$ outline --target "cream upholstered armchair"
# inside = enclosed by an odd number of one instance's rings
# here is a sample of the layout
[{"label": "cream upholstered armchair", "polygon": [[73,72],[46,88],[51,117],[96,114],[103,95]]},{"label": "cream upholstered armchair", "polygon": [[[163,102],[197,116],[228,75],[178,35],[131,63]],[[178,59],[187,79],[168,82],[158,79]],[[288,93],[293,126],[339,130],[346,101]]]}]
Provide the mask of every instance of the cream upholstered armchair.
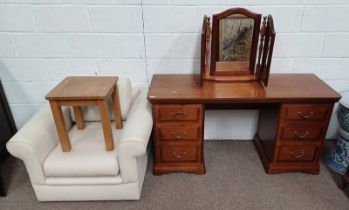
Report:
[{"label": "cream upholstered armchair", "polygon": [[[151,108],[147,101],[146,95],[147,91],[131,87],[129,79],[119,79],[118,84],[122,116],[124,125],[122,129],[116,129],[112,122],[115,150],[106,152],[101,124],[97,108],[91,107],[83,108],[85,126],[84,130],[78,130],[74,122],[75,120],[70,108],[64,107],[63,111],[70,138],[72,148],[71,152],[62,152],[59,142],[51,111],[48,105],[43,108],[28,121],[7,144],[8,151],[14,156],[24,161],[28,173],[38,201],[81,200],[135,200],[140,199],[141,192],[147,164],[148,152],[147,147],[152,128],[152,121]],[[114,116],[110,110],[110,119]]]}]

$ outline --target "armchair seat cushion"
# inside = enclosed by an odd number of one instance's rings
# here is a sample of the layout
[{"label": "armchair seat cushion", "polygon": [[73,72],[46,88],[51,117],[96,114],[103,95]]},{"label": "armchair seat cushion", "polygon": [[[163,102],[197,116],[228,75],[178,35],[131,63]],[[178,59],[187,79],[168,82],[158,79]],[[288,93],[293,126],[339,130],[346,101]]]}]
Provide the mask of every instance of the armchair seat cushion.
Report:
[{"label": "armchair seat cushion", "polygon": [[113,176],[117,176],[119,172],[118,156],[117,151],[117,144],[123,129],[115,129],[115,123],[111,124],[113,132],[114,143],[115,147],[113,151],[106,151],[101,122],[86,122],[84,129],[80,130],[75,126],[73,126],[69,133],[70,140],[72,148],[70,152],[62,152],[59,142],[44,162],[43,169],[47,177],[82,177]]}]

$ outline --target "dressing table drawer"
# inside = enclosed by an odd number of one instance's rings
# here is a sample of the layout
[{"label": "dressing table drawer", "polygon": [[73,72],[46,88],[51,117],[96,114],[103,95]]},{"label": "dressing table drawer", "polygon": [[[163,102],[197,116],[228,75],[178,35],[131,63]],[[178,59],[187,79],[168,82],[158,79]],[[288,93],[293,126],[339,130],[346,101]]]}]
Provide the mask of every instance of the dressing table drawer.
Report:
[{"label": "dressing table drawer", "polygon": [[278,161],[314,161],[318,148],[317,146],[281,146],[279,150]]},{"label": "dressing table drawer", "polygon": [[305,125],[287,126],[282,127],[281,130],[281,140],[304,140],[302,141],[311,140],[318,140],[322,137],[323,131],[323,127],[318,126],[314,125],[316,126],[308,125],[309,124]]},{"label": "dressing table drawer", "polygon": [[160,142],[161,141],[182,141],[195,140],[199,140],[201,130],[200,127],[196,126],[178,126],[168,127],[164,127],[160,126],[162,127],[158,127],[158,133]]},{"label": "dressing table drawer", "polygon": [[311,121],[316,120],[320,121],[326,119],[330,106],[327,104],[285,104],[283,105],[282,106],[282,115],[281,119],[284,121],[292,121],[296,120]]},{"label": "dressing table drawer", "polygon": [[201,119],[202,105],[181,105],[177,104],[179,105],[155,105],[155,116],[158,121],[176,121],[197,122],[201,121]]},{"label": "dressing table drawer", "polygon": [[176,163],[181,162],[197,162],[199,159],[199,150],[198,146],[194,145],[162,145],[160,149],[161,158],[161,162],[172,162]]}]

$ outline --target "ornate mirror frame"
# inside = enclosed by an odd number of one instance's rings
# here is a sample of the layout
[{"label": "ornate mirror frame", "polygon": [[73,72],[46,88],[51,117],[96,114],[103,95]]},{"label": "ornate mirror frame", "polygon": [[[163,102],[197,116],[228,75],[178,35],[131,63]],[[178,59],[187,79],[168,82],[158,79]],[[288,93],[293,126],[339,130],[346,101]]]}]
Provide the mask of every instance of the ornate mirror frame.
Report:
[{"label": "ornate mirror frame", "polygon": [[209,54],[211,34],[210,19],[209,17],[205,15],[203,19],[202,28],[201,39],[201,43],[200,62],[200,71],[201,78],[200,85],[201,85],[203,80],[205,80],[206,72],[210,71],[208,69],[208,68],[210,60],[209,59]]},{"label": "ornate mirror frame", "polygon": [[[254,74],[255,64],[258,45],[258,40],[260,29],[261,18],[261,14],[255,13],[243,8],[233,8],[235,9],[230,9],[218,14],[213,15],[212,26],[211,54],[210,74],[211,76],[230,75],[241,75]],[[235,16],[239,17],[239,16],[248,18],[253,19],[253,28],[252,41],[250,49],[250,53],[248,67],[249,68],[243,67],[237,70],[228,70],[232,68],[232,64],[238,62],[228,62],[219,60],[219,52],[220,42],[220,22],[226,18],[232,17],[230,16]],[[237,69],[241,66],[237,65]]]},{"label": "ornate mirror frame", "polygon": [[268,86],[268,82],[269,78],[270,70],[272,59],[273,50],[276,34],[274,27],[274,24],[273,19],[271,15],[268,15],[268,17],[264,17],[263,21],[263,25],[261,31],[260,42],[258,52],[258,59],[256,67],[256,77],[262,82],[264,86]]}]

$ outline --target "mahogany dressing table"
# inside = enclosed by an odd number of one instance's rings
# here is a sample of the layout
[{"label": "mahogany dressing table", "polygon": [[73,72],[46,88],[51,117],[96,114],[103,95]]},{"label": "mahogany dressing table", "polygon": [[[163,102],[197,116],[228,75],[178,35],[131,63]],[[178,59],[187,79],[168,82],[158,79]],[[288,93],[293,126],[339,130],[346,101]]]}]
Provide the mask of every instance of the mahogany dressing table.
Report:
[{"label": "mahogany dressing table", "polygon": [[264,167],[268,174],[292,171],[299,171],[314,174],[319,174],[319,161],[323,143],[328,126],[334,103],[340,99],[340,95],[313,74],[271,74],[268,87],[261,86],[259,82],[241,83],[220,83],[209,81],[204,81],[202,86],[199,85],[199,75],[154,75],[151,84],[148,95],[148,99],[153,106],[155,142],[154,174],[160,174],[172,172],[190,172],[204,175],[205,169],[203,149],[204,109],[259,109],[258,129],[254,139],[254,143]]},{"label": "mahogany dressing table", "polygon": [[254,144],[267,173],[272,174],[291,171],[296,171],[314,174],[319,174],[319,162],[323,143],[331,116],[334,103],[340,99],[340,95],[320,79],[313,74],[269,74],[272,58],[275,35],[273,20],[271,15],[264,17],[261,25],[262,16],[242,8],[236,8],[227,10],[213,16],[212,31],[210,20],[206,15],[203,20],[201,39],[201,70],[200,75],[154,75],[148,93],[148,99],[153,106],[153,111],[155,142],[154,174],[161,174],[173,172],[189,172],[199,174],[205,174],[205,167],[203,150],[205,109],[259,109],[258,128],[254,138]]}]

